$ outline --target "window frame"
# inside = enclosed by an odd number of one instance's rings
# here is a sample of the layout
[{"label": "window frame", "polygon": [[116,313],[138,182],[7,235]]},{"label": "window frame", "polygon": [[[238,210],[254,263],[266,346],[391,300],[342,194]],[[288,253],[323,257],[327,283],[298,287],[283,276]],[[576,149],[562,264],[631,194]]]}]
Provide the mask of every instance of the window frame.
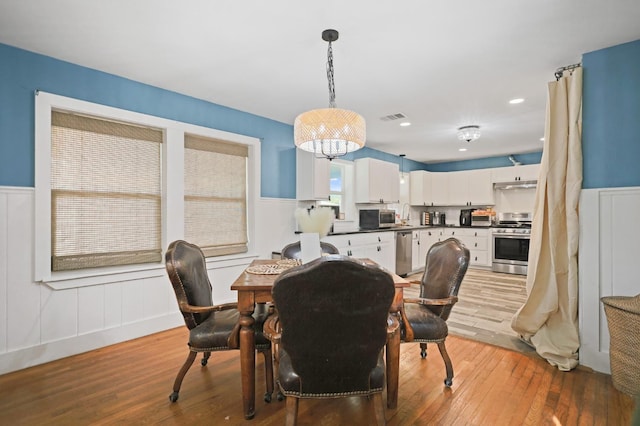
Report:
[{"label": "window frame", "polygon": [[56,109],[162,129],[164,134],[161,152],[162,199],[161,204],[162,226],[161,224],[163,259],[166,248],[171,241],[184,238],[184,133],[248,145],[249,153],[247,164],[247,221],[248,253],[207,258],[207,263],[219,263],[223,266],[237,263],[237,259],[256,257],[256,247],[255,212],[260,192],[260,140],[256,138],[112,107],[44,92],[35,91],[35,208],[34,247],[35,259],[34,280],[46,284],[55,289],[73,288],[164,275],[164,263],[154,263],[96,268],[71,271],[52,272],[50,267],[51,247],[51,110]]}]

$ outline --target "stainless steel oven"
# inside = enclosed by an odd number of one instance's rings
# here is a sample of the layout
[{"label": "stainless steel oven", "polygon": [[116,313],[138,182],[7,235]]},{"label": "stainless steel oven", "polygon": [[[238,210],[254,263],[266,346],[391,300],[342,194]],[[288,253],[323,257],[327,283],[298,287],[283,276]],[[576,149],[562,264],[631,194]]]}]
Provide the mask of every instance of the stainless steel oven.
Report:
[{"label": "stainless steel oven", "polygon": [[531,226],[531,213],[504,213],[499,216],[498,222],[492,233],[493,243],[492,270],[498,272],[527,275],[529,249]]}]

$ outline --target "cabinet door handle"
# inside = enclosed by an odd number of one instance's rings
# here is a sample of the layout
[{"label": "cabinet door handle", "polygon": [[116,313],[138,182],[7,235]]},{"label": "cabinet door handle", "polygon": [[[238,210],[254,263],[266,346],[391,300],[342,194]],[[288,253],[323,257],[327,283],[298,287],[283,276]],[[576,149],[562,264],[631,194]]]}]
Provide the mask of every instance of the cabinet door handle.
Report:
[{"label": "cabinet door handle", "polygon": [[475,231],[474,236],[477,236],[477,232],[476,233]]},{"label": "cabinet door handle", "polygon": [[417,244],[418,245],[420,245],[420,241],[418,239]]},{"label": "cabinet door handle", "polygon": [[474,260],[477,261],[478,260],[477,255]]},{"label": "cabinet door handle", "polygon": [[381,242],[381,238],[379,237],[378,236],[378,241]]},{"label": "cabinet door handle", "polygon": [[380,252],[381,251],[381,247],[379,246],[377,246],[377,251]]},{"label": "cabinet door handle", "polygon": [[478,243],[476,241],[475,246],[476,247],[478,247]]},{"label": "cabinet door handle", "polygon": [[349,239],[348,241],[348,245],[350,246],[351,245],[351,241]]}]

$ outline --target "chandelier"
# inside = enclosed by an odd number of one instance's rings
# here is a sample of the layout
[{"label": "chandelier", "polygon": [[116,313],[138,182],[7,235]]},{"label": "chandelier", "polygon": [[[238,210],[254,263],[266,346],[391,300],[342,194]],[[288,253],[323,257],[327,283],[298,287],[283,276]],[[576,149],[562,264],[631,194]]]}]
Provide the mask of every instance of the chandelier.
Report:
[{"label": "chandelier", "polygon": [[459,140],[464,140],[470,142],[476,140],[481,136],[480,129],[479,125],[469,125],[458,128],[457,136]]},{"label": "chandelier", "polygon": [[364,118],[355,112],[343,109],[336,108],[332,46],[332,42],[338,39],[338,30],[327,29],[322,32],[322,39],[328,42],[327,65],[327,73],[329,92],[329,108],[316,109],[305,112],[297,116],[294,123],[294,142],[297,147],[303,150],[315,153],[317,157],[324,157],[331,160],[362,148],[365,144],[366,131]]}]

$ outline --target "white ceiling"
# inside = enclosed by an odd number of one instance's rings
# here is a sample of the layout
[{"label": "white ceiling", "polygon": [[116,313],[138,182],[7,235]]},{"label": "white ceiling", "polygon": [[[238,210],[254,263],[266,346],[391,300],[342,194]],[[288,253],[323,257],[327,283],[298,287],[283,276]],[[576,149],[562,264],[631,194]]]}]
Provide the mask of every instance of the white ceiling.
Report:
[{"label": "white ceiling", "polygon": [[[580,62],[582,54],[640,38],[640,0],[493,0],[489,1],[463,0],[374,2],[365,0],[320,1],[280,0],[213,1],[209,0],[0,0],[0,42],[290,124],[298,114],[309,109],[328,106],[328,92],[325,68],[327,43],[321,40],[321,31],[330,27],[340,31],[340,39],[333,44],[337,106],[359,112],[367,120],[367,146],[392,154],[406,154],[407,158],[427,163],[533,152],[542,150],[547,85],[558,67]],[[457,141],[456,128],[471,124],[481,125],[482,137],[473,143]],[[381,117],[397,113],[404,113],[413,125],[401,128],[398,121],[382,122]],[[509,99],[526,98],[523,104],[509,105]],[[469,148],[467,152],[457,152],[462,145]]]}]

